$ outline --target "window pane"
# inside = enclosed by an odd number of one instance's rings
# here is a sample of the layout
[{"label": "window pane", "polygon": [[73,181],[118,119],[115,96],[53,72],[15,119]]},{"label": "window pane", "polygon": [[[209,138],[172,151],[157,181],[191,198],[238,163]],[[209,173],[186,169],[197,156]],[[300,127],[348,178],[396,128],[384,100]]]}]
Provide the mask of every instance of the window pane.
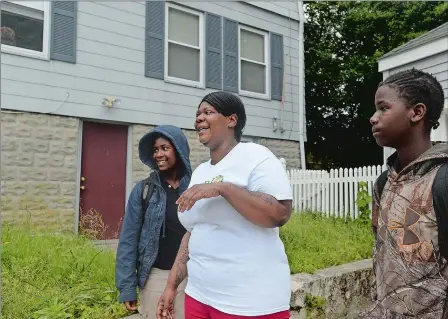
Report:
[{"label": "window pane", "polygon": [[241,52],[241,57],[244,58],[263,63],[265,63],[265,59],[264,52],[265,54],[264,40],[264,36],[259,34],[255,33],[242,29],[241,30],[240,38]]},{"label": "window pane", "polygon": [[199,16],[195,15],[171,8],[169,8],[169,20],[168,35],[169,39],[175,41],[186,44],[195,46],[199,46]]},{"label": "window pane", "polygon": [[43,52],[43,20],[41,20],[18,14],[2,10],[1,15],[1,43],[8,45]]},{"label": "window pane", "polygon": [[190,80],[199,82],[200,78],[199,74],[200,62],[199,60],[200,56],[200,50],[179,45],[172,43],[168,43],[168,76],[173,77]]},{"label": "window pane", "polygon": [[241,61],[241,90],[247,91],[264,94],[266,93],[266,81],[265,66],[245,61]]}]

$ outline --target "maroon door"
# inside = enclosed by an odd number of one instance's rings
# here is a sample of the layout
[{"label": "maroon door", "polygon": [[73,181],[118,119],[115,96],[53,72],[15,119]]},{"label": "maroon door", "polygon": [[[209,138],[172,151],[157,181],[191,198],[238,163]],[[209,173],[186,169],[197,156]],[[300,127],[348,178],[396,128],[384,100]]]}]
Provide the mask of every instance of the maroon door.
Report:
[{"label": "maroon door", "polygon": [[126,179],[127,138],[128,126],[99,123],[84,122],[83,127],[81,172],[80,201],[80,232],[88,235],[94,239],[110,239],[117,238],[125,208]]}]

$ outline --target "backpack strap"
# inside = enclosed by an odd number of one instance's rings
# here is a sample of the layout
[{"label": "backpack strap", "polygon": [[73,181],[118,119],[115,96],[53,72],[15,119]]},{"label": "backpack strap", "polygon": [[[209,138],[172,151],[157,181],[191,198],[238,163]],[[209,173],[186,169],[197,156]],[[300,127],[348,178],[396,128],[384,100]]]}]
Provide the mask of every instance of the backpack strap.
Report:
[{"label": "backpack strap", "polygon": [[381,199],[382,193],[384,189],[385,185],[387,182],[387,177],[388,171],[386,170],[381,173],[381,174],[377,179],[376,186],[377,184],[378,192],[378,198]]},{"label": "backpack strap", "polygon": [[151,198],[154,188],[153,177],[154,177],[152,172],[149,177],[142,181],[143,186],[142,195],[142,209],[144,213],[143,215],[144,215],[149,205],[149,199]]},{"label": "backpack strap", "polygon": [[154,172],[152,172],[147,178],[142,181],[142,192],[141,196],[142,210],[140,215],[139,222],[140,230],[138,236],[138,241],[140,240],[141,230],[143,226],[146,213],[146,211],[149,205],[149,201],[152,195],[155,186],[153,181],[154,179],[154,175],[153,177]]},{"label": "backpack strap", "polygon": [[438,237],[440,254],[448,260],[448,162],[446,162],[441,165],[437,173],[432,186],[433,202],[438,228]]}]

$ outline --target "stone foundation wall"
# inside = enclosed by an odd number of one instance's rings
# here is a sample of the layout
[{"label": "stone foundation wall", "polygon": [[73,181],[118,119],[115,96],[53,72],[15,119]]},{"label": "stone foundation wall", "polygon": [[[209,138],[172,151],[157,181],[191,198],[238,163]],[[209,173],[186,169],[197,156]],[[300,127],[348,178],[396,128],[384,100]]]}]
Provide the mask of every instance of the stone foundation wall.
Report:
[{"label": "stone foundation wall", "polygon": [[1,212],[2,222],[23,222],[25,218],[36,225],[47,229],[62,230],[73,230],[76,187],[76,171],[79,123],[79,119],[42,114],[1,112]]},{"label": "stone foundation wall", "polygon": [[275,139],[259,138],[255,138],[254,142],[265,146],[271,150],[278,158],[285,158],[286,164],[287,169],[300,169],[300,155],[299,142],[285,140]]},{"label": "stone foundation wall", "polygon": [[[30,220],[35,225],[57,230],[73,230],[74,224],[76,192],[77,152],[79,141],[80,120],[75,118],[33,113],[2,111],[1,116],[1,210],[2,222],[21,222],[25,219]],[[270,149],[277,157],[285,157],[288,168],[298,168],[300,163],[298,142],[261,138],[254,138],[254,142],[264,145]],[[132,162],[132,179],[134,183],[147,177],[150,169],[140,162],[138,152],[138,142],[145,133],[151,130],[154,126],[142,125],[133,125],[132,130],[133,155]],[[190,159],[193,169],[209,159],[209,150],[199,142],[196,132],[189,130],[183,130],[190,144]]]},{"label": "stone foundation wall", "polygon": [[139,181],[144,179],[149,176],[150,169],[140,161],[138,149],[139,142],[143,135],[151,130],[154,126],[137,125],[133,125],[132,130],[132,140],[133,144],[132,149],[133,149],[132,168],[132,179],[133,185]]},{"label": "stone foundation wall", "polygon": [[[283,157],[286,161],[287,169],[295,169],[300,168],[300,155],[299,144],[298,142],[275,139],[258,138],[254,138],[254,142],[265,146],[268,148],[279,158]],[[137,125],[133,125],[133,172],[132,181],[135,183],[145,178],[149,175],[150,169],[140,162],[138,151],[138,145],[139,141],[143,135],[151,130],[154,126]],[[190,148],[190,160],[193,170],[200,164],[208,160],[209,158],[209,150],[199,142],[196,132],[192,130],[183,130],[188,140]]]},{"label": "stone foundation wall", "polygon": [[343,265],[320,270],[313,274],[296,274],[291,276],[292,289],[291,304],[291,314],[293,319],[317,318],[322,319],[355,319],[361,311],[366,310],[371,305],[370,288],[372,277],[372,260],[363,260]]}]

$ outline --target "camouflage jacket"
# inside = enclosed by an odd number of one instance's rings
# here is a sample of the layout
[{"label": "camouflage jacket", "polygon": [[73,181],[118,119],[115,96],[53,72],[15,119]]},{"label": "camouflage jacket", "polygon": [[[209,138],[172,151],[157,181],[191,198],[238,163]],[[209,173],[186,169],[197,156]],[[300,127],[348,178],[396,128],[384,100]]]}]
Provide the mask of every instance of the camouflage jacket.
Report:
[{"label": "camouflage jacket", "polygon": [[[375,245],[373,251],[373,267],[374,279],[372,287],[373,307],[361,314],[360,318],[402,319],[407,318],[432,319],[448,319],[448,262],[445,256],[440,255],[438,223],[433,204],[432,186],[437,173],[442,164],[448,161],[448,145],[440,144],[433,147],[398,173],[393,169],[397,154],[393,154],[388,160],[388,178],[380,198],[377,185],[375,185],[372,215],[372,224],[375,236]],[[448,210],[440,213],[448,214]]]}]

